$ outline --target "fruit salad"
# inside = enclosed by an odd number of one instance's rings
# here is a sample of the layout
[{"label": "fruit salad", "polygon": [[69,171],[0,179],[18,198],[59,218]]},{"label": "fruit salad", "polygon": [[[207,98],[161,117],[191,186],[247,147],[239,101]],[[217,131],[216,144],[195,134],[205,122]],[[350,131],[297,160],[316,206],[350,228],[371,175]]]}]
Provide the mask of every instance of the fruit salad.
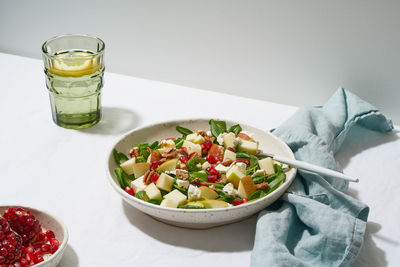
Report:
[{"label": "fruit salad", "polygon": [[19,266],[32,266],[43,261],[57,251],[59,247],[59,242],[55,237],[54,232],[50,230],[44,231],[41,226],[40,223],[30,211],[23,208],[8,208],[0,218],[0,267]]},{"label": "fruit salad", "polygon": [[114,149],[114,158],[119,167],[114,170],[118,183],[126,193],[147,202],[169,208],[192,209],[225,208],[253,201],[266,196],[279,187],[286,180],[285,169],[281,164],[276,163],[270,158],[261,156],[258,141],[253,138],[251,133],[243,131],[239,123],[228,128],[225,121],[209,120],[210,127],[209,131],[192,129],[176,126],[176,130],[182,136],[168,138],[151,143],[137,144],[130,150],[128,155]]}]

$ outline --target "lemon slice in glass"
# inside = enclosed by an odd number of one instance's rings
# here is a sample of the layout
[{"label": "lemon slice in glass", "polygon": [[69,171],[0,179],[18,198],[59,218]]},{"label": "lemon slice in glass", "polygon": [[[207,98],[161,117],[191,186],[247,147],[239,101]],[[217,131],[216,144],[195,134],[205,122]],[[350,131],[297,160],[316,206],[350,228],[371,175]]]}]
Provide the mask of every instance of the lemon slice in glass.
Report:
[{"label": "lemon slice in glass", "polygon": [[55,56],[52,62],[53,66],[49,67],[49,71],[54,74],[61,76],[70,77],[78,77],[95,73],[100,67],[95,56],[95,55],[85,52],[71,52],[67,53],[60,54]]}]

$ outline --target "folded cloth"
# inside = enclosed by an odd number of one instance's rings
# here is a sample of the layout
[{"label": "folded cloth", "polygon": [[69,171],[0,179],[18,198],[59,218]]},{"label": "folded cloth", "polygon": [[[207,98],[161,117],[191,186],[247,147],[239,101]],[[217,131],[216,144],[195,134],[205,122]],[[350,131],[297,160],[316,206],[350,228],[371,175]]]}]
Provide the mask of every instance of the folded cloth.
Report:
[{"label": "folded cloth", "polygon": [[[366,205],[344,193],[348,188],[348,182],[302,170],[298,170],[297,176],[285,194],[276,203],[259,213],[256,230],[255,242],[251,257],[251,266],[351,266],[355,260],[362,246],[369,209]],[[342,171],[336,162],[334,156],[342,144],[348,132],[353,125],[358,124],[372,130],[384,132],[391,131],[393,127],[392,122],[386,118],[373,106],[346,90],[341,88],[334,94],[324,106],[302,108],[287,121],[272,133],[277,136],[289,145],[297,159],[338,171]]]}]

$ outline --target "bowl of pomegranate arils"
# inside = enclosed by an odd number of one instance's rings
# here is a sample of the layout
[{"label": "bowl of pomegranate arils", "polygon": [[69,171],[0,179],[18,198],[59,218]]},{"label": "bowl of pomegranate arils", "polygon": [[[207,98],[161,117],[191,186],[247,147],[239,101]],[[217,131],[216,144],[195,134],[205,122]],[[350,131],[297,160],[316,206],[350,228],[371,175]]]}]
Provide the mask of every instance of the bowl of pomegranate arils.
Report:
[{"label": "bowl of pomegranate arils", "polygon": [[280,155],[294,159],[294,154],[285,143],[267,131],[238,122],[209,119],[194,119],[164,122],[133,130],[124,136],[111,148],[107,158],[106,168],[109,180],[112,186],[127,203],[160,221],[180,227],[203,229],[240,221],[256,213],[271,204],[283,194],[295,177],[296,169],[278,162],[267,156],[263,152]]},{"label": "bowl of pomegranate arils", "polygon": [[24,266],[50,267],[57,266],[61,259],[68,241],[68,233],[64,224],[52,215],[42,211],[33,208],[20,206],[0,206],[0,267],[26,267]]}]

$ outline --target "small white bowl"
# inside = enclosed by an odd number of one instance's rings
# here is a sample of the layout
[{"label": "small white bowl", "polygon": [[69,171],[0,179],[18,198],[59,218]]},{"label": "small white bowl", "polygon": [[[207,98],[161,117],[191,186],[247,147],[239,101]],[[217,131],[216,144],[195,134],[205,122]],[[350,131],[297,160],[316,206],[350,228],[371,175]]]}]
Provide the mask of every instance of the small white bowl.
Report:
[{"label": "small white bowl", "polygon": [[[135,145],[141,143],[150,143],[170,137],[178,137],[182,136],[174,129],[178,125],[194,130],[209,130],[209,119],[193,119],[191,120],[182,120],[160,123],[140,128],[132,131],[123,136],[111,149],[107,157],[106,170],[109,181],[114,189],[118,192],[127,203],[160,221],[173,225],[186,228],[203,229],[231,223],[242,220],[265,208],[279,198],[291,184],[295,177],[296,169],[292,169],[286,173],[286,181],[278,188],[270,194],[262,198],[255,201],[228,208],[210,209],[196,209],[192,210],[188,209],[168,208],[156,205],[143,201],[128,194],[120,187],[114,174],[114,169],[119,167],[115,162],[113,155],[113,148],[128,155],[130,149]],[[295,159],[294,154],[286,144],[282,141],[268,132],[240,123],[242,129],[252,133],[255,140],[259,141],[260,147],[263,151]],[[238,122],[227,121],[228,126],[236,124]]]},{"label": "small white bowl", "polygon": [[48,230],[52,230],[54,233],[56,238],[60,243],[58,250],[52,255],[47,259],[40,263],[33,266],[38,267],[54,267],[58,265],[62,257],[68,242],[68,232],[66,226],[58,219],[52,215],[48,213],[34,208],[23,206],[4,205],[0,205],[0,216],[9,208],[15,208],[20,207],[29,210],[34,217],[39,221],[44,231]]}]

